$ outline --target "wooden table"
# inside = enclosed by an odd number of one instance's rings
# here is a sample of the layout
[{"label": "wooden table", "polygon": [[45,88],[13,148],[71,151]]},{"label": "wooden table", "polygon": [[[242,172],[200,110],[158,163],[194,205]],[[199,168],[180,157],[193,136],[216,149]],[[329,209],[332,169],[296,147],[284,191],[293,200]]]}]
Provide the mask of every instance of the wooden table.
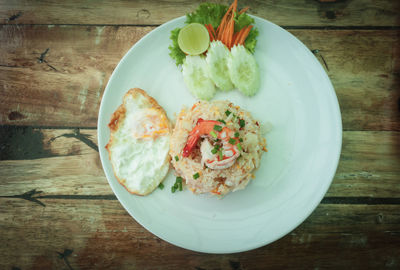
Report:
[{"label": "wooden table", "polygon": [[318,58],[332,80],[341,108],[343,124],[343,145],[340,163],[331,187],[320,205],[303,224],[283,238],[267,246],[239,254],[211,255],[189,251],[172,245],[154,236],[129,216],[111,191],[100,164],[97,144],[96,127],[99,106],[105,86],[113,70],[121,58],[133,44],[160,24],[194,10],[200,1],[73,1],[1,1],[0,6],[0,224],[0,269],[263,269],[267,268],[284,269],[350,269],[400,269],[400,2],[388,0],[360,0],[356,1],[310,0],[239,1],[239,7],[250,6],[250,13],[267,19],[283,27],[301,40]]}]

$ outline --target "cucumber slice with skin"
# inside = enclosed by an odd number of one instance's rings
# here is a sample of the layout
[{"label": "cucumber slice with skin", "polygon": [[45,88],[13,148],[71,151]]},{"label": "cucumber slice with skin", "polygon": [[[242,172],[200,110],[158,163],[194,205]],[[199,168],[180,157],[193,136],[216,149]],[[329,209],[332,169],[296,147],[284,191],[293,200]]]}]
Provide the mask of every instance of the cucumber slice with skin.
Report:
[{"label": "cucumber slice with skin", "polygon": [[248,96],[252,96],[258,91],[260,84],[260,76],[258,66],[256,61],[253,55],[243,46],[239,45],[231,48],[231,56],[228,60],[228,65],[230,78],[233,83],[244,95]]},{"label": "cucumber slice with skin", "polygon": [[209,74],[212,80],[220,90],[227,91],[233,89],[233,85],[231,81],[228,69],[228,60],[231,55],[229,49],[220,41],[214,41],[210,43],[210,46],[207,52],[206,61],[208,65],[209,70]]},{"label": "cucumber slice with skin", "polygon": [[191,92],[195,96],[200,99],[205,100],[210,100],[215,94],[216,90],[215,86],[213,82],[210,78],[206,61],[203,56],[191,56],[187,55],[182,66],[182,72],[184,81],[187,87]]}]

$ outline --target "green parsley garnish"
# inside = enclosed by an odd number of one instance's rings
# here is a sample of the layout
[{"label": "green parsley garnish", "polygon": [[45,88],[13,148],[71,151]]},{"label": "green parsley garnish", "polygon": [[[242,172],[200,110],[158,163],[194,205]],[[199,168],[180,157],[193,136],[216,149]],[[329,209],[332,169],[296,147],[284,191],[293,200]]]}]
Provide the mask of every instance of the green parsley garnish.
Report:
[{"label": "green parsley garnish", "polygon": [[214,125],[214,130],[218,131],[218,132],[222,131],[222,126],[216,125]]},{"label": "green parsley garnish", "polygon": [[245,121],[242,119],[240,119],[239,122],[240,127],[243,128],[245,125]]},{"label": "green parsley garnish", "polygon": [[227,123],[222,119],[221,119],[216,120],[222,123],[225,124]]},{"label": "green parsley garnish", "polygon": [[241,138],[238,139],[240,140],[238,141],[243,142],[243,139]]},{"label": "green parsley garnish", "polygon": [[236,143],[236,140],[232,138],[230,138],[228,142],[233,145]]},{"label": "green parsley garnish", "polygon": [[164,187],[163,183],[160,183],[158,186],[158,188],[162,190]]},{"label": "green parsley garnish", "polygon": [[217,134],[213,131],[211,131],[210,134],[213,138],[217,138]]},{"label": "green parsley garnish", "polygon": [[199,173],[195,173],[193,176],[194,179],[198,179],[200,177]]},{"label": "green parsley garnish", "polygon": [[232,113],[228,110],[225,111],[226,116],[228,116]]},{"label": "green parsley garnish", "polygon": [[235,138],[238,138],[239,137],[239,133],[237,131],[234,135]]},{"label": "green parsley garnish", "polygon": [[175,156],[175,160],[178,161],[179,161],[179,157],[177,156]]}]

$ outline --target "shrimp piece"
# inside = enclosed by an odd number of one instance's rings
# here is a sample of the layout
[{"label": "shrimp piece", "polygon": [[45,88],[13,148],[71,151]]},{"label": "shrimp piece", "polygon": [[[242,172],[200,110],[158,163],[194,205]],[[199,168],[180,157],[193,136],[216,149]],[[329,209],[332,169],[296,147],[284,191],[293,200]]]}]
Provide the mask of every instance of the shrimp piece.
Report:
[{"label": "shrimp piece", "polygon": [[204,137],[205,135],[209,135],[209,134],[213,129],[215,125],[219,125],[220,123],[221,122],[210,120],[206,121],[200,118],[199,118],[196,125],[193,129],[189,134],[187,142],[183,150],[182,156],[184,157],[188,157],[200,138],[200,137]]},{"label": "shrimp piece", "polygon": [[[224,169],[229,167],[233,165],[235,161],[240,155],[240,153],[236,145],[238,141],[236,138],[234,145],[229,142],[234,136],[234,132],[230,129],[224,126],[219,132],[215,130],[214,125],[221,126],[221,123],[217,121],[199,119],[196,125],[193,129],[189,134],[187,142],[183,150],[182,157],[188,157],[193,149],[196,145],[200,138],[205,138],[201,144],[200,151],[202,156],[201,160],[202,164],[212,169]],[[213,147],[208,139],[219,139],[222,144],[221,148],[219,153],[212,154]],[[211,136],[211,132],[214,132],[213,136]]]},{"label": "shrimp piece", "polygon": [[202,156],[201,163],[211,169],[225,169],[230,167],[234,164],[235,160],[239,157],[240,153],[235,145],[223,144],[223,152],[222,159],[220,159],[219,155],[214,154],[213,155],[211,151],[213,148],[209,141],[206,138],[202,143],[200,149]]}]

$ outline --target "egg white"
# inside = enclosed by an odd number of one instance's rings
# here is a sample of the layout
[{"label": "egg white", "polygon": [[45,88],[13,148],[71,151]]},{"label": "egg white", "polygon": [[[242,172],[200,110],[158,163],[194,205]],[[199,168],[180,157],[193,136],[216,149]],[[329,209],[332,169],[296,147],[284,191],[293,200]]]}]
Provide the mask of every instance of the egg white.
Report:
[{"label": "egg white", "polygon": [[169,166],[169,155],[168,157],[170,137],[169,127],[165,125],[166,117],[165,112],[150,102],[147,95],[135,93],[134,95],[127,94],[124,99],[125,114],[119,122],[116,130],[111,134],[112,138],[107,148],[108,148],[115,175],[119,181],[129,192],[140,195],[146,195],[153,191],[162,181],[168,172]]}]

